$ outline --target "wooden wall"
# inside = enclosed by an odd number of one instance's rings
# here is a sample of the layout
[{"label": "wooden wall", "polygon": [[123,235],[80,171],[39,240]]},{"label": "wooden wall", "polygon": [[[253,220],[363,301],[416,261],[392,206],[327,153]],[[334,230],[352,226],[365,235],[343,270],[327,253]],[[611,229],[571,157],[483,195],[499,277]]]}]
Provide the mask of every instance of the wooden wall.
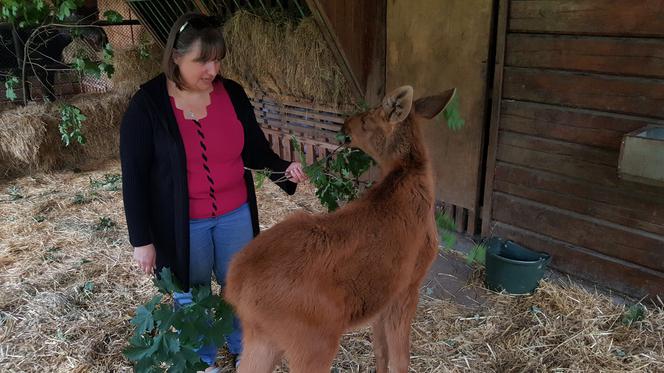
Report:
[{"label": "wooden wall", "polygon": [[413,85],[416,98],[438,93],[455,86],[459,95],[461,114],[465,121],[465,127],[459,131],[449,130],[442,118],[431,122],[423,130],[436,175],[436,197],[447,205],[453,205],[457,227],[471,234],[475,233],[475,224],[479,209],[479,202],[486,116],[487,77],[493,8],[493,0],[431,0],[399,1],[389,0],[387,6],[387,92],[402,85]]},{"label": "wooden wall", "polygon": [[495,234],[513,239],[531,248],[552,253],[554,267],[633,295],[664,294],[664,189],[621,180],[616,172],[622,135],[649,124],[664,124],[664,0],[541,0],[501,0],[496,71],[498,85],[494,89],[494,107],[492,118],[487,181],[484,208],[483,235]]}]

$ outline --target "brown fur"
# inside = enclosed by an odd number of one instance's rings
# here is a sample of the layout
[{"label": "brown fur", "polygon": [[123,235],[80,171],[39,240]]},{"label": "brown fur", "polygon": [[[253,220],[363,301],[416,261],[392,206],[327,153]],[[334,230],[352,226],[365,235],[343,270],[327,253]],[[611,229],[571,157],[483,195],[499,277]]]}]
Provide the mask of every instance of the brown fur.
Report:
[{"label": "brown fur", "polygon": [[452,90],[443,96],[432,96],[412,103],[412,87],[398,88],[385,99],[382,106],[347,120],[343,128],[352,138],[351,145],[361,148],[375,159],[383,171],[382,180],[370,189],[360,198],[332,213],[323,215],[295,214],[261,234],[233,259],[229,270],[225,295],[240,317],[244,331],[244,353],[239,369],[240,373],[270,373],[283,354],[288,361],[292,373],[328,373],[339,344],[339,339],[346,330],[368,324],[373,325],[377,373],[394,372],[407,372],[409,361],[409,340],[410,324],[415,312],[420,285],[438,250],[438,236],[435,224],[433,179],[428,157],[417,126],[422,119],[434,117],[452,97]]}]

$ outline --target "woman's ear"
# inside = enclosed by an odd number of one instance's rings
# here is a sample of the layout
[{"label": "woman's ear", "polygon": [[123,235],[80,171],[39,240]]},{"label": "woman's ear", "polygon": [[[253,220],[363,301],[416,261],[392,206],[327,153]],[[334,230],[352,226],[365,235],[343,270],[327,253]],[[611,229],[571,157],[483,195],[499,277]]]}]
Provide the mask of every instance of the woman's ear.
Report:
[{"label": "woman's ear", "polygon": [[179,65],[180,61],[181,61],[182,57],[177,51],[173,51],[172,57],[173,61],[176,65]]}]

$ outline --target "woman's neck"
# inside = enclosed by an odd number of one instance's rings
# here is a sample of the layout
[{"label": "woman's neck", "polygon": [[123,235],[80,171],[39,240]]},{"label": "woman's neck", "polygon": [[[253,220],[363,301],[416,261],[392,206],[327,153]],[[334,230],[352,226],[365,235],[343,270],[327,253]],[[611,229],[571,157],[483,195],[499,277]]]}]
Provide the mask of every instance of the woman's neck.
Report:
[{"label": "woman's neck", "polygon": [[169,95],[173,97],[189,98],[204,97],[208,96],[213,90],[213,85],[208,88],[200,90],[201,89],[179,89],[175,83],[171,80],[167,80],[167,87]]}]

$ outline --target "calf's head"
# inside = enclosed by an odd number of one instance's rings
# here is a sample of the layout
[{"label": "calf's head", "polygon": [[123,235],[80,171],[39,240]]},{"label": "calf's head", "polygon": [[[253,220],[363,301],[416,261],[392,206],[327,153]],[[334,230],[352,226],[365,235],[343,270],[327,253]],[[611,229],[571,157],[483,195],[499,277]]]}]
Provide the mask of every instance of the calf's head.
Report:
[{"label": "calf's head", "polygon": [[455,89],[451,89],[440,94],[426,97],[413,101],[413,88],[409,86],[403,86],[396,89],[386,96],[378,107],[351,117],[346,120],[341,131],[350,137],[350,146],[361,149],[369,155],[380,165],[394,160],[404,156],[411,148],[416,135],[413,131],[418,130],[414,127],[418,120],[433,118],[445,108],[454,95]]}]

